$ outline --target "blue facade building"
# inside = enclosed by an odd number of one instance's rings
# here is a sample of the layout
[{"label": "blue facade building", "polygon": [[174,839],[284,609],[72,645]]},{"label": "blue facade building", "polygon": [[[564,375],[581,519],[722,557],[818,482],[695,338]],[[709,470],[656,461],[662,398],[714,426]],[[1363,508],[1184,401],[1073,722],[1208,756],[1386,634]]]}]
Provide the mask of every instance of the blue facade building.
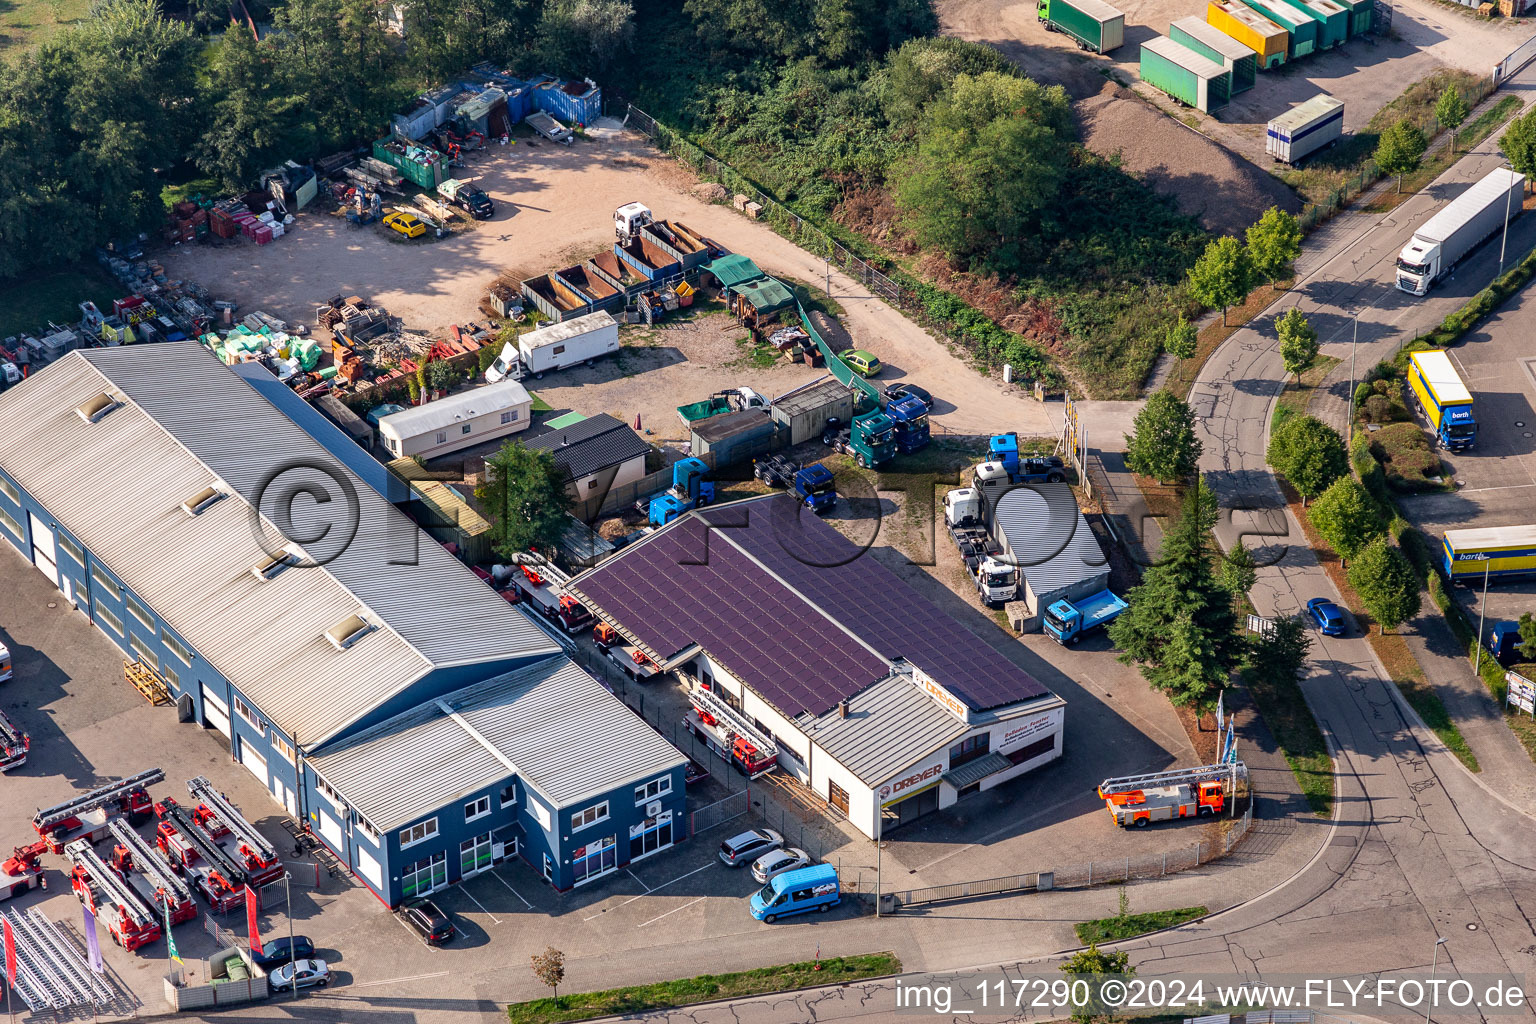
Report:
[{"label": "blue facade building", "polygon": [[[444,861],[443,883],[481,863],[484,834],[521,823],[530,838],[501,844],[503,855],[524,852],[559,887],[576,884],[587,843],[556,812],[573,808],[571,801],[629,787],[635,763],[678,776],[670,791],[680,802],[682,757],[596,683],[569,664],[555,641],[428,537],[313,432],[335,429],[319,418],[304,430],[249,383],[194,342],[76,351],[0,395],[0,421],[8,425],[0,453],[0,533],[113,642],[164,679],[183,720],[220,734],[232,754],[293,817],[305,822],[388,904],[422,887],[413,866],[426,854]],[[568,751],[591,739],[576,720],[589,717],[615,729],[631,722],[667,750],[648,748],[648,759],[569,764],[569,771],[521,753],[530,766],[461,794],[462,764],[418,756],[415,746],[384,743],[401,761],[373,763],[385,788],[409,777],[448,802],[417,815],[441,822],[433,838],[382,825],[310,766],[330,751],[354,750],[364,738],[376,746],[418,715],[440,715],[444,700],[470,700],[464,688],[497,679],[497,691],[553,677],[587,701],[586,712],[551,715],[572,731],[557,740]],[[535,807],[548,809],[552,825],[538,841],[525,820],[542,821]],[[466,862],[443,844],[473,839]],[[498,742],[524,752],[512,724]],[[470,815],[461,804],[487,801],[487,814]],[[627,806],[610,820],[627,828],[633,815]],[[538,686],[519,700],[546,700]]]}]

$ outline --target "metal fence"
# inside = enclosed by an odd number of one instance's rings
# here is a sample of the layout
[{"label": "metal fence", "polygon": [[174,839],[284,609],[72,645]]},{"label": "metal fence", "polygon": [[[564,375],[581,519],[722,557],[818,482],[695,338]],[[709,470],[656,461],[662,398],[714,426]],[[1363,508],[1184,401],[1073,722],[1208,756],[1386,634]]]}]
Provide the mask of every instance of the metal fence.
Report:
[{"label": "metal fence", "polygon": [[[1006,894],[1040,889],[1043,873],[1032,872],[1024,874],[910,890],[899,890],[887,892],[885,896],[898,909],[903,906]],[[1049,872],[1045,873],[1046,887],[1051,887]]]},{"label": "metal fence", "polygon": [[1509,77],[1522,69],[1536,57],[1536,34],[1518,47],[1495,66],[1491,80],[1496,85],[1503,82]]},{"label": "metal fence", "polygon": [[215,941],[217,948],[221,949],[242,944],[238,935],[232,931],[220,925],[210,912],[203,915],[203,928]]}]

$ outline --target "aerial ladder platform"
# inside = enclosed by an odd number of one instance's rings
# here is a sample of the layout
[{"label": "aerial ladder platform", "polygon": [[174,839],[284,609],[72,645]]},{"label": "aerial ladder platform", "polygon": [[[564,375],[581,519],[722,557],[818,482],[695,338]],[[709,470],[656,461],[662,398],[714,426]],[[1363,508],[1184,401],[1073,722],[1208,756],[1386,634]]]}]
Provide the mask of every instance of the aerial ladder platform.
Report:
[{"label": "aerial ladder platform", "polygon": [[59,1010],[77,1006],[106,1006],[115,996],[104,979],[91,970],[82,952],[43,913],[40,907],[33,906],[25,912],[10,910],[4,916],[14,935],[17,966],[13,987],[17,995],[32,1011]]},{"label": "aerial ladder platform", "polygon": [[121,878],[129,884],[148,902],[159,907],[163,914],[168,908],[170,923],[175,924],[196,918],[197,912],[190,886],[173,868],[164,855],[120,818],[113,818],[108,825],[114,844],[111,864]]},{"label": "aerial ladder platform", "polygon": [[153,806],[146,787],[164,780],[164,770],[155,768],[113,782],[49,808],[38,810],[33,819],[33,824],[38,833],[47,839],[53,852],[61,854],[67,842],[83,837],[96,841],[108,835],[108,822],[113,813],[122,813],[134,824],[149,818]]},{"label": "aerial ladder platform", "polygon": [[73,865],[72,884],[81,901],[89,906],[118,944],[131,951],[156,940],[163,934],[160,917],[152,903],[146,900],[98,855],[88,839],[78,839],[67,845],[65,853]]},{"label": "aerial ladder platform", "polygon": [[1247,782],[1247,769],[1242,761],[1234,761],[1182,769],[1105,779],[1099,784],[1098,794],[1118,826],[1145,827],[1156,821],[1220,814],[1237,795],[1240,781]]},{"label": "aerial ladder platform", "polygon": [[156,831],[156,844],[176,866],[182,868],[196,890],[219,912],[225,912],[238,906],[244,898],[244,889],[249,877],[243,863],[222,846],[193,813],[168,797],[154,805],[159,820]]},{"label": "aerial ladder platform", "polygon": [[0,711],[0,772],[5,772],[21,766],[25,763],[30,746],[30,738]]},{"label": "aerial ladder platform", "polygon": [[749,723],[745,717],[707,687],[695,686],[689,693],[692,710],[686,721],[692,731],[702,736],[719,757],[733,763],[751,778],[770,772],[777,764],[778,748],[774,740]]},{"label": "aerial ladder platform", "polygon": [[[210,833],[217,840],[224,832],[231,836],[237,847],[236,854],[243,860],[250,885],[261,886],[282,877],[285,868],[277,850],[206,777],[199,776],[187,781],[188,793],[199,802],[199,811],[211,817],[207,826]],[[219,827],[213,826],[212,821],[217,821]]]}]

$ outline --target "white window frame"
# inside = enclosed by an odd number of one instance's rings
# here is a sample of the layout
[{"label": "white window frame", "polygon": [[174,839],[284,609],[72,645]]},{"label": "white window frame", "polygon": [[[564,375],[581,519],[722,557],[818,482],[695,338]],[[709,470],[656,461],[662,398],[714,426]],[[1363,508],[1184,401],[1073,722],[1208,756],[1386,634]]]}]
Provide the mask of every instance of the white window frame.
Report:
[{"label": "white window frame", "polygon": [[436,437],[435,444],[442,444],[447,443],[447,431],[438,431],[435,436]]},{"label": "white window frame", "polygon": [[467,435],[473,432],[473,423],[465,423],[461,425],[461,435]]},{"label": "white window frame", "polygon": [[2,493],[14,503],[19,506],[21,503],[21,497],[19,487],[7,477],[0,475],[0,493]]},{"label": "white window frame", "polygon": [[274,729],[269,739],[273,750],[279,757],[291,765],[295,763],[295,752],[293,747],[284,736]]},{"label": "white window frame", "polygon": [[159,670],[159,659],[151,644],[129,630],[127,635],[130,651],[136,658],[153,670]]},{"label": "white window frame", "polygon": [[339,811],[346,806],[345,802],[337,791],[332,788],[323,778],[311,771],[311,776],[315,782],[317,792],[323,796]]},{"label": "white window frame", "polygon": [[672,778],[669,774],[635,787],[635,804],[638,806],[671,794],[672,790]]},{"label": "white window frame", "polygon": [[377,844],[381,841],[381,836],[378,830],[364,817],[354,809],[353,814],[353,823]]},{"label": "white window frame", "polygon": [[501,809],[516,805],[517,800],[515,783],[509,783],[502,788],[502,793],[497,795]]},{"label": "white window frame", "polygon": [[158,627],[149,608],[132,595],[125,593],[124,597],[125,607],[129,614],[141,625],[158,637]]},{"label": "white window frame", "polygon": [[237,715],[250,726],[255,729],[261,734],[265,736],[265,727],[256,713],[241,697],[232,695],[234,709]]},{"label": "white window frame", "polygon": [[519,410],[514,409],[501,412],[500,421],[504,425],[510,423],[517,422],[519,418]]},{"label": "white window frame", "polygon": [[0,505],[0,521],[19,543],[24,540],[24,531],[20,521],[5,508]]},{"label": "white window frame", "polygon": [[179,681],[179,675],[166,660],[162,659],[159,671],[163,678],[170,684],[171,688],[179,693],[181,689]]},{"label": "white window frame", "polygon": [[471,822],[487,816],[491,813],[491,797],[486,795],[464,804],[465,822]]},{"label": "white window frame", "polygon": [[608,820],[610,816],[609,801],[603,801],[573,813],[571,820],[571,829],[572,833],[594,826]]},{"label": "white window frame", "polygon": [[438,820],[435,816],[399,831],[400,848],[403,850],[434,838],[439,834]]},{"label": "white window frame", "polygon": [[110,627],[110,630],[120,636],[124,635],[124,625],[121,619],[114,612],[98,603],[95,609],[95,618],[98,625],[104,624]]},{"label": "white window frame", "polygon": [[161,634],[161,639],[167,650],[185,665],[190,667],[193,659],[191,650],[184,644],[167,631]]},{"label": "white window frame", "polygon": [[553,832],[553,821],[550,810],[539,801],[530,796],[527,800],[527,805],[530,811],[539,823],[545,832]]}]

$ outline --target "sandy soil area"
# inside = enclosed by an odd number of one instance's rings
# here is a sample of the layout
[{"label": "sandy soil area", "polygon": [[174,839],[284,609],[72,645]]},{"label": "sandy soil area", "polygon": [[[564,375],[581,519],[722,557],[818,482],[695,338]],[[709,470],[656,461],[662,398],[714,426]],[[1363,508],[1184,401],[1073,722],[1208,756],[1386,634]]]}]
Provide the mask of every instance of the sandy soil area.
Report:
[{"label": "sandy soil area", "polygon": [[[521,279],[570,265],[612,245],[612,210],[629,201],[643,201],[660,217],[681,221],[728,249],[748,255],[768,273],[826,286],[825,263],[727,205],[710,205],[691,194],[697,179],[631,131],[605,130],[571,148],[523,143],[491,150],[468,170],[498,203],[495,218],[441,240],[397,241],[378,226],[355,228],[335,216],[304,214],[292,232],[265,248],[243,243],[182,249],[163,260],[171,277],[194,279],[239,302],[243,311],[261,309],[294,322],[313,322],[314,303],[337,293],[365,295],[417,328],[440,332],[450,324],[481,319],[478,307],[492,281],[507,271]],[[936,395],[935,424],[959,432],[1014,430],[1029,434],[1053,434],[1060,426],[1060,405],[1041,406],[1018,389],[979,374],[940,343],[851,278],[833,271],[830,288],[857,343],[878,355],[887,365],[879,381],[910,378]],[[674,407],[734,384],[753,384],[774,394],[814,378],[813,370],[783,364],[765,372],[734,356],[725,362],[699,358],[662,331],[651,354],[628,354],[624,361],[552,375],[538,386],[541,393],[581,412],[615,411],[631,421],[638,410],[646,423],[675,423]],[[559,394],[570,387],[592,388],[581,396]]]}]

